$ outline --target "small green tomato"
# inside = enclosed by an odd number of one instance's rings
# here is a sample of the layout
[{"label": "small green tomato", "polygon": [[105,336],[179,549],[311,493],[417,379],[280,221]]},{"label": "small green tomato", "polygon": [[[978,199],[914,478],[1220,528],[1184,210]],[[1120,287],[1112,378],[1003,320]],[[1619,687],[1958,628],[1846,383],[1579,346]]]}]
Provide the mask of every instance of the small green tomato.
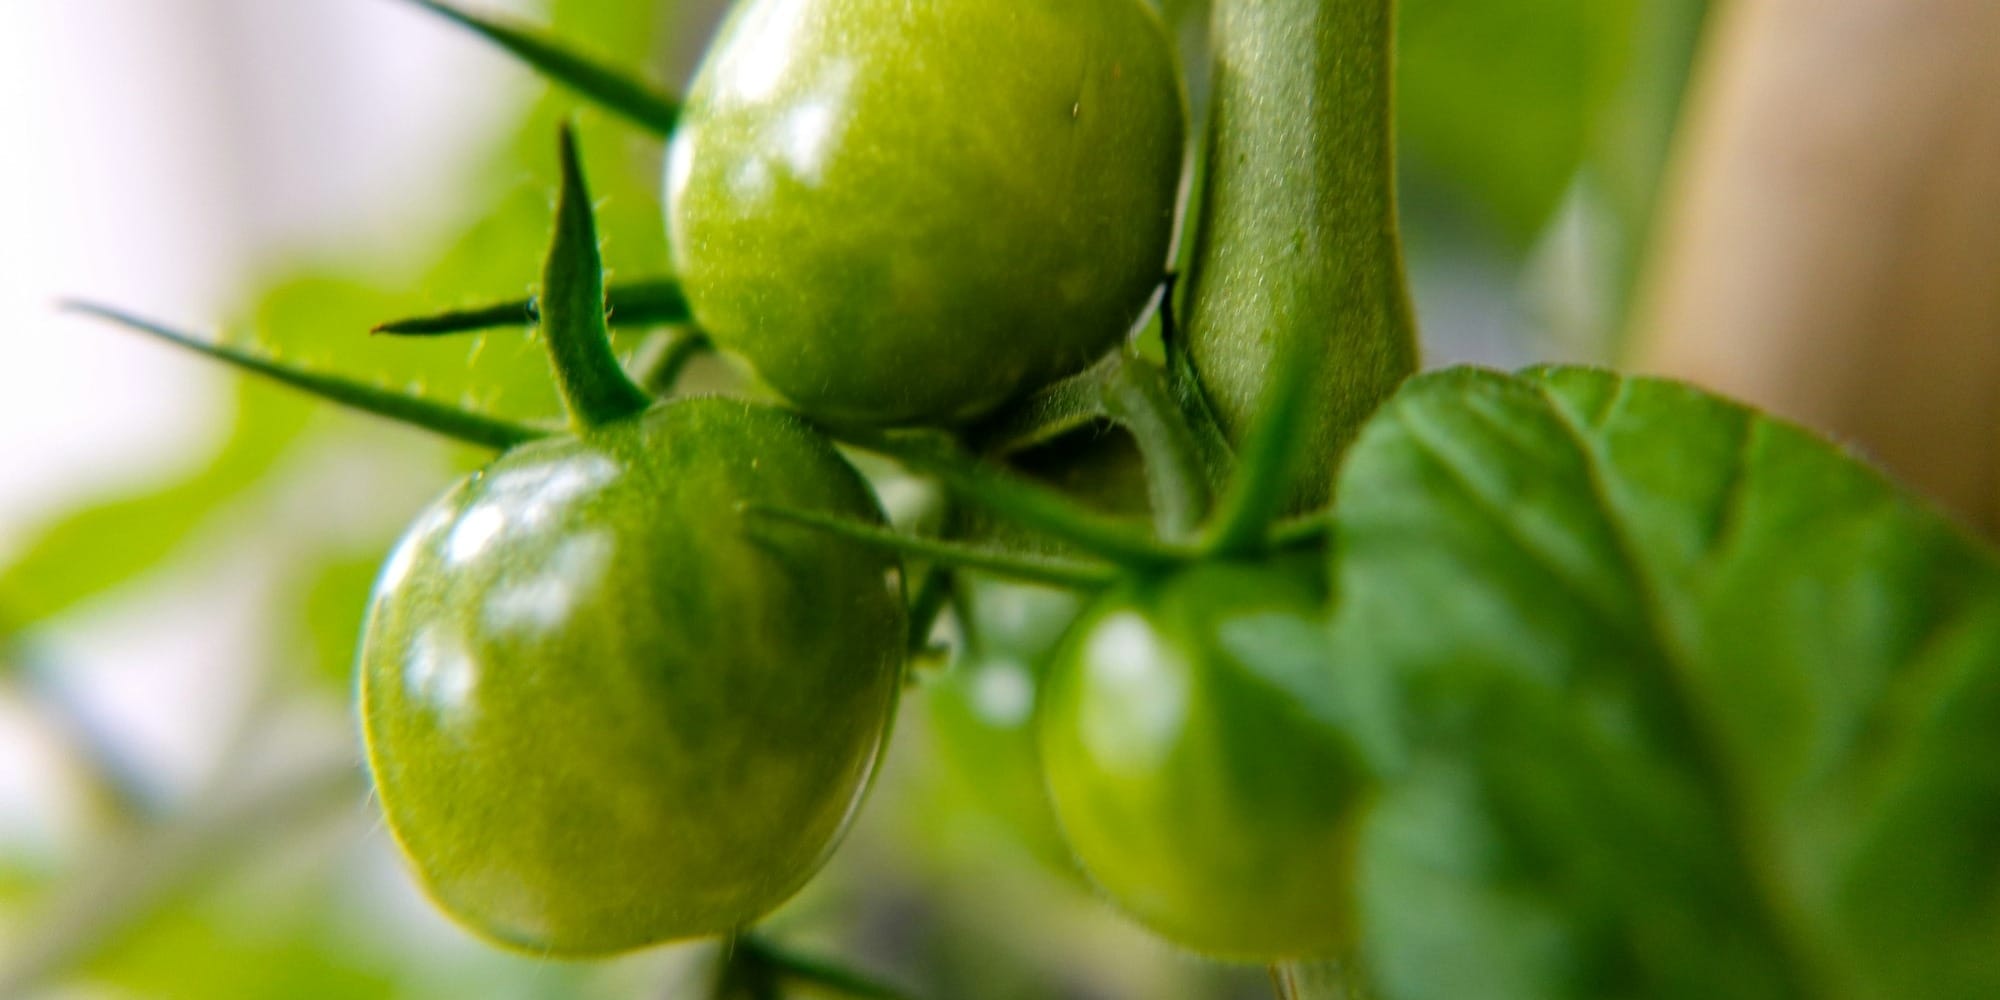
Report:
[{"label": "small green tomato", "polygon": [[1126,334],[1163,277],[1183,161],[1185,103],[1171,45],[1155,11],[1138,0],[744,0],[722,27],[694,81],[668,158],[667,197],[673,257],[695,316],[718,345],[747,359],[763,379],[805,411],[835,420],[877,423],[948,422],[974,417],[1017,394],[1084,366]]},{"label": "small green tomato", "polygon": [[541,953],[585,956],[738,929],[784,901],[821,865],[854,812],[878,761],[900,687],[906,614],[897,562],[868,548],[810,532],[747,530],[739,503],[775,503],[879,521],[873,494],[825,440],[791,415],[734,401],[691,398],[583,433],[520,446],[456,486],[416,523],[389,561],[377,586],[361,654],[361,703],[371,765],[388,823],[431,895],[458,920],[495,941]]},{"label": "small green tomato", "polygon": [[1341,724],[1315,589],[1287,572],[1224,564],[1191,568],[1159,581],[1135,582],[1102,597],[1079,619],[1049,673],[1040,707],[1039,740],[1055,815],[1081,867],[1115,904],[1152,930],[1189,949],[1223,958],[1266,962],[1336,953],[1351,941],[1350,859],[1354,824],[1367,791],[1367,776]]}]

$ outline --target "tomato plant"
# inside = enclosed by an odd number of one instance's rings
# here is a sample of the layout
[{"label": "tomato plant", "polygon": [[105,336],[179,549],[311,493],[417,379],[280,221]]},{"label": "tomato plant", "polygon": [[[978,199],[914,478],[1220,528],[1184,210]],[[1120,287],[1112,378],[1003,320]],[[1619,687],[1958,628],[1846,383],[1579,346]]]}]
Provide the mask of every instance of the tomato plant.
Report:
[{"label": "tomato plant", "polygon": [[[381,570],[359,646],[360,714],[380,814],[437,906],[486,939],[539,956],[599,957],[692,937],[718,938],[709,1000],[904,993],[784,940],[977,956],[903,971],[947,996],[1055,995],[1078,970],[996,979],[1006,939],[1081,950],[1083,974],[1116,964],[1116,934],[1148,934],[1181,964],[1125,993],[1196,992],[1194,970],[1263,965],[1281,995],[1391,998],[1980,997],[2000,994],[2000,775],[2000,557],[1894,482],[1806,430],[1686,385],[1577,366],[1419,373],[1396,188],[1394,2],[1217,0],[1198,44],[1136,0],[742,0],[721,26],[683,103],[560,37],[421,0],[664,143],[623,165],[644,222],[639,277],[609,283],[573,132],[565,126],[555,230],[535,296],[393,319],[376,330],[419,338],[533,325],[568,426],[529,411],[506,359],[534,341],[489,335],[442,390],[302,362],[285,345],[213,343],[100,306],[88,311],[319,396],[498,453],[418,515]],[[1408,176],[1487,191],[1513,240],[1566,196],[1583,213],[1600,177],[1582,163],[1610,97],[1568,93],[1561,113],[1509,106],[1521,86],[1453,30],[1527,17],[1504,2],[1478,14],[1411,1],[1416,67],[1465,72],[1507,98],[1462,133],[1438,117],[1434,90],[1413,87],[1420,150],[1488,142],[1505,177]],[[976,885],[957,906],[914,888],[942,838],[901,808],[875,812],[809,903],[786,904],[833,856],[879,776],[897,711],[919,698],[930,719],[902,766],[950,760],[1041,857],[1097,889],[1087,916],[1015,907],[1010,884]],[[131,908],[253,816],[281,824],[292,804],[277,796],[163,825],[103,767],[143,843],[0,986],[10,996],[105,945]],[[1615,36],[1631,19],[1593,4],[1571,21]],[[370,348],[447,356],[438,339]],[[1185,220],[1175,207],[1187,161],[1197,164]],[[760,387],[701,359],[731,353]],[[1517,123],[1548,150],[1507,149]],[[1188,148],[1190,93],[1208,133]],[[319,789],[355,790],[344,763]],[[927,644],[956,636],[953,663]]]},{"label": "tomato plant", "polygon": [[697,319],[722,347],[745,357],[760,376],[805,411],[837,420],[885,423],[964,420],[1088,363],[1125,334],[1163,277],[1184,151],[1184,101],[1168,40],[1156,14],[1137,0],[1039,0],[1008,4],[955,0],[913,7],[890,0],[755,0],[738,5],[708,51],[673,140],[666,188],[673,259]]}]

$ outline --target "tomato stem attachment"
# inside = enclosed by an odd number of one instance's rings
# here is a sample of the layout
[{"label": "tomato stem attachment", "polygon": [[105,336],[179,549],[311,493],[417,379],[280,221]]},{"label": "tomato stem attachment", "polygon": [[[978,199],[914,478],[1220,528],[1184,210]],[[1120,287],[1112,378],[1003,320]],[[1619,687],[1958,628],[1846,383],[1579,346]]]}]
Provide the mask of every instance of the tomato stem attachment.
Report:
[{"label": "tomato stem attachment", "polygon": [[1143,572],[1164,570],[1199,555],[1192,547],[1154,538],[1148,531],[1130,522],[1090,510],[1059,491],[983,463],[953,448],[861,428],[832,428],[830,435],[855,447],[886,456],[919,473],[935,477],[952,492],[1018,524],[1073,545],[1098,558],[1130,570]]},{"label": "tomato stem attachment", "polygon": [[[537,324],[540,320],[539,299],[528,298],[391,320],[371,328],[371,333],[413,337],[434,337]],[[613,327],[645,327],[689,322],[690,310],[679,283],[672,278],[662,277],[607,284],[607,324]]]},{"label": "tomato stem attachment", "polygon": [[1143,359],[1126,355],[1104,382],[1105,406],[1115,420],[1133,436],[1143,458],[1151,506],[1162,538],[1183,539],[1199,524],[1209,505],[1208,485],[1195,439],[1170,391],[1160,369]]},{"label": "tomato stem attachment", "polygon": [[541,302],[541,327],[558,387],[573,423],[580,431],[633,416],[648,408],[654,400],[624,372],[611,346],[606,314],[604,280],[593,210],[583,173],[573,128],[565,124],[560,133],[561,185],[551,246],[545,266]]},{"label": "tomato stem attachment", "polygon": [[417,427],[466,443],[502,450],[548,435],[544,430],[499,419],[343,377],[313,372],[247,351],[206,340],[106,306],[72,300],[61,305],[64,310],[101,319],[347,407]]},{"label": "tomato stem attachment", "polygon": [[545,76],[656,135],[665,137],[671,134],[680,114],[680,102],[645,82],[580,53],[541,32],[493,18],[470,13],[436,0],[409,0],[414,4],[480,35]]},{"label": "tomato stem attachment", "polygon": [[925,559],[954,568],[980,570],[1026,582],[1091,592],[1108,585],[1118,577],[1117,569],[1109,565],[1005,551],[948,540],[904,534],[892,529],[808,510],[760,504],[744,504],[740,509],[745,516],[780,521],[870,546]]}]

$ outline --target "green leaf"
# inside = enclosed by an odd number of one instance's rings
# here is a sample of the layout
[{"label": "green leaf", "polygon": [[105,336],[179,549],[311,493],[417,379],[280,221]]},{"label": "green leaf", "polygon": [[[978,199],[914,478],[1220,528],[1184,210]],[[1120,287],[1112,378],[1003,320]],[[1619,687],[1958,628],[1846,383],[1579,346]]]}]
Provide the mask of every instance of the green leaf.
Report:
[{"label": "green leaf", "polygon": [[1799,429],[1675,383],[1552,368],[1517,377],[1458,369],[1415,380],[1363,431],[1338,481],[1336,660],[1354,697],[1391,703],[1371,714],[1398,722],[1391,736],[1371,739],[1386,789],[1362,830],[1356,875],[1366,961],[1381,995],[1392,998],[1729,997],[2000,997],[2000,571],[1991,552],[1860,462]]},{"label": "green leaf", "polygon": [[1401,0],[1396,83],[1399,139],[1417,177],[1436,180],[1477,206],[1500,231],[1523,245],[1535,238],[1571,184],[1588,151],[1601,112],[1611,103],[1632,62],[1637,11],[1655,0]]}]

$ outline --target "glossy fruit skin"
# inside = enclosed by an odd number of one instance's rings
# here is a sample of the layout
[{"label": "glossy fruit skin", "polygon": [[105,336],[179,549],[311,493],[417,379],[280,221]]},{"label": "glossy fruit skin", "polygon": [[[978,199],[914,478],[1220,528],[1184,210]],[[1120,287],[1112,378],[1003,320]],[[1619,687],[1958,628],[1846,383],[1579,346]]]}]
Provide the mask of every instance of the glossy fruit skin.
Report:
[{"label": "glossy fruit skin", "polygon": [[1353,830],[1367,796],[1368,776],[1337,716],[1318,594],[1310,583],[1265,566],[1199,565],[1157,581],[1138,581],[1103,596],[1076,622],[1050,672],[1039,710],[1039,743],[1056,817],[1080,865],[1114,904],[1161,936],[1186,948],[1220,958],[1265,962],[1335,954],[1351,943],[1350,859]]},{"label": "glossy fruit skin", "polygon": [[388,823],[431,896],[461,923],[498,942],[542,954],[593,955],[740,928],[785,900],[821,865],[856,809],[878,761],[901,686],[905,620],[900,568],[891,556],[815,533],[752,525],[737,510],[744,500],[797,506],[870,521],[881,517],[869,488],[820,435],[789,414],[732,400],[689,398],[572,438],[546,439],[510,451],[439,499],[403,539],[378,582],[361,650],[361,706],[371,768]]},{"label": "glossy fruit skin", "polygon": [[1156,13],[1138,0],[744,0],[726,22],[697,74],[669,154],[667,198],[673,261],[700,325],[802,410],[830,419],[881,424],[961,421],[1088,363],[1125,335],[1163,277],[1183,164],[1186,110],[1172,48]]}]

